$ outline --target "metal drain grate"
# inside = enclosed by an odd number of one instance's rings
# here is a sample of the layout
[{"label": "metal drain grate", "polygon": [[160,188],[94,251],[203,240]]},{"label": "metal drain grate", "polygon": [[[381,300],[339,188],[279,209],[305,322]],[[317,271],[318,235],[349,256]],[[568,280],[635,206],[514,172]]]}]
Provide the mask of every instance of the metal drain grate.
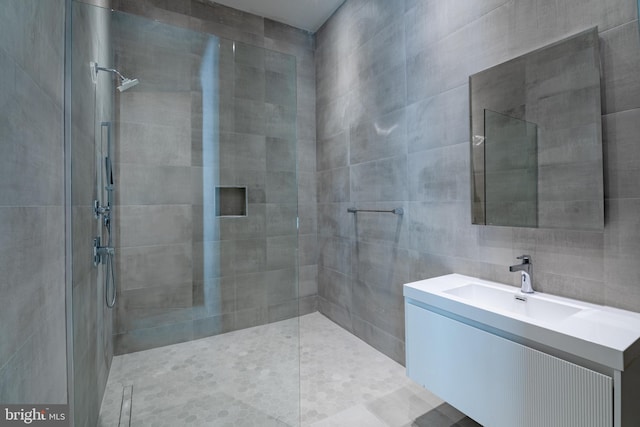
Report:
[{"label": "metal drain grate", "polygon": [[118,427],[130,427],[131,423],[132,396],[133,390],[133,385],[123,386],[122,401],[121,406]]}]

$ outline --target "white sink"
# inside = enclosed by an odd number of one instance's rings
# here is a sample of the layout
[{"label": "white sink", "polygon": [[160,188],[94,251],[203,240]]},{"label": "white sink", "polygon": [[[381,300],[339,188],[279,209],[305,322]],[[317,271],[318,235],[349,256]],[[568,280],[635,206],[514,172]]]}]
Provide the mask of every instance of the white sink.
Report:
[{"label": "white sink", "polygon": [[477,325],[490,328],[492,332],[501,331],[510,336],[520,337],[528,342],[533,342],[605,366],[622,371],[636,359],[640,361],[640,313],[636,313],[543,293],[523,294],[519,288],[460,274],[447,275],[405,284],[403,290],[406,303],[415,305],[457,318],[466,319]]},{"label": "white sink", "polygon": [[443,291],[451,295],[464,299],[476,304],[499,310],[510,312],[519,315],[546,322],[554,322],[561,321],[583,310],[584,308],[557,301],[548,300],[541,296],[534,294],[526,294],[522,293],[517,289],[510,290],[497,288],[489,285],[474,283],[464,285]]}]

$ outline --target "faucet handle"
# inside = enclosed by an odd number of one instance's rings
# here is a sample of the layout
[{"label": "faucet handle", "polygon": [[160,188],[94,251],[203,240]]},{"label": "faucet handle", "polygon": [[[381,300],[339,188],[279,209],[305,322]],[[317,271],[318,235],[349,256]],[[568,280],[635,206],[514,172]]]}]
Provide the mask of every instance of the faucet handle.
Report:
[{"label": "faucet handle", "polygon": [[523,264],[527,264],[530,263],[531,257],[530,255],[520,255],[522,256],[518,256],[517,259],[521,259]]}]

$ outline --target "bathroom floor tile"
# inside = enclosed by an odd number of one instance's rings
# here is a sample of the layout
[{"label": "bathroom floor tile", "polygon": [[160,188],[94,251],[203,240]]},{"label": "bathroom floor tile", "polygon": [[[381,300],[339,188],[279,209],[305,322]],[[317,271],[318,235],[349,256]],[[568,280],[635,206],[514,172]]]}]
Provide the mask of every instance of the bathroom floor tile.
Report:
[{"label": "bathroom floor tile", "polygon": [[318,427],[438,427],[479,426],[471,420],[407,378],[403,367],[318,313],[313,313],[301,317],[184,343],[114,357],[100,416],[99,427],[119,427],[123,389],[132,385],[131,426],[234,426],[284,427],[291,426]]}]

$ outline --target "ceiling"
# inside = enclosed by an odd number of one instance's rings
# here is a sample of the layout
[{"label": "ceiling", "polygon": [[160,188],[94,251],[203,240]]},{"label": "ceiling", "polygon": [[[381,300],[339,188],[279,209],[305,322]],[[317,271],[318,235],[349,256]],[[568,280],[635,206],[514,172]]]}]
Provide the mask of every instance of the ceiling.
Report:
[{"label": "ceiling", "polygon": [[213,0],[217,3],[257,15],[261,16],[315,33],[333,13],[345,0]]}]

